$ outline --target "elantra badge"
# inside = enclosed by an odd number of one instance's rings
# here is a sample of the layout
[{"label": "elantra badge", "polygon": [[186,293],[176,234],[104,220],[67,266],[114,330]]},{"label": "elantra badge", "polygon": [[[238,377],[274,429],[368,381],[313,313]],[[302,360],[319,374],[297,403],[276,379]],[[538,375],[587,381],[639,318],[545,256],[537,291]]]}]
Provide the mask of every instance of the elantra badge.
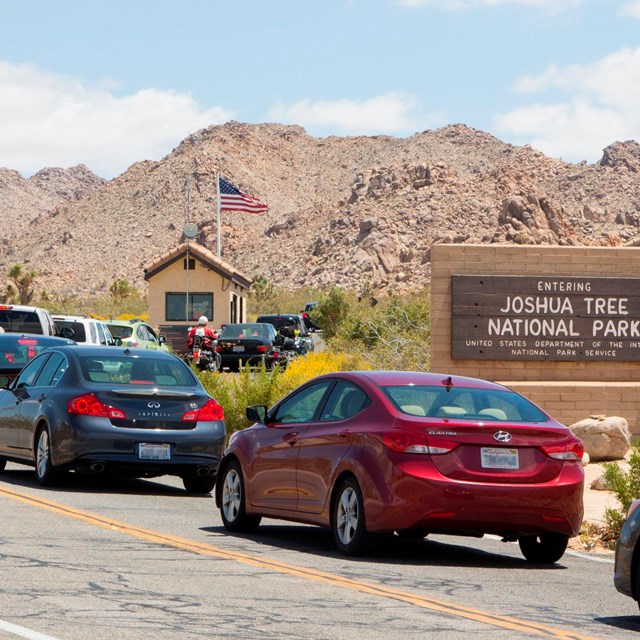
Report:
[{"label": "elantra badge", "polygon": [[151,401],[153,402],[149,402],[147,406],[150,408],[154,408],[156,409],[161,407],[159,406],[161,406],[159,402],[155,402]]},{"label": "elantra badge", "polygon": [[510,441],[512,439],[512,435],[508,432],[504,431],[499,431],[495,433],[494,433],[493,437],[496,441],[505,443]]}]

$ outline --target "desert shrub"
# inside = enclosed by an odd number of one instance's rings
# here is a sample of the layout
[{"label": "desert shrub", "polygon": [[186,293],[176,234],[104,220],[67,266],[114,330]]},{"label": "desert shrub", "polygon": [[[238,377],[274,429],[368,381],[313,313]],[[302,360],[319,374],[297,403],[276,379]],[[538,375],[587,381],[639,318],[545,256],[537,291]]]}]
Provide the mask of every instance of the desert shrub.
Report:
[{"label": "desert shrub", "polygon": [[249,321],[255,320],[258,315],[274,313],[287,313],[298,314],[308,302],[319,300],[320,292],[312,287],[303,287],[292,291],[274,287],[264,276],[257,276],[252,285],[248,301],[247,316]]},{"label": "desert shrub", "polygon": [[426,289],[421,292],[404,297],[394,296],[373,306],[368,299],[350,305],[339,324],[334,336],[327,337],[329,348],[338,352],[349,353],[358,358],[367,368],[382,369],[428,371],[430,367],[430,314],[429,293]]},{"label": "desert shrub", "polygon": [[605,512],[605,521],[607,525],[617,537],[624,523],[629,507],[634,500],[640,498],[640,447],[636,444],[631,447],[629,462],[629,472],[624,472],[616,462],[604,464],[604,477],[607,487],[614,493],[620,504],[619,509],[607,508]]}]

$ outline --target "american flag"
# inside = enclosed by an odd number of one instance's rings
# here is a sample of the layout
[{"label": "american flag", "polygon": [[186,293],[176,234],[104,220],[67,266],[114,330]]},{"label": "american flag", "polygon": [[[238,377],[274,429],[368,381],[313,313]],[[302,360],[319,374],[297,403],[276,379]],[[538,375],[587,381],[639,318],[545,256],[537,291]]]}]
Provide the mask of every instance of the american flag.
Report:
[{"label": "american flag", "polygon": [[256,214],[260,214],[264,213],[268,210],[268,206],[259,200],[249,195],[242,192],[236,187],[221,177],[219,177],[220,207],[220,211],[241,211]]}]

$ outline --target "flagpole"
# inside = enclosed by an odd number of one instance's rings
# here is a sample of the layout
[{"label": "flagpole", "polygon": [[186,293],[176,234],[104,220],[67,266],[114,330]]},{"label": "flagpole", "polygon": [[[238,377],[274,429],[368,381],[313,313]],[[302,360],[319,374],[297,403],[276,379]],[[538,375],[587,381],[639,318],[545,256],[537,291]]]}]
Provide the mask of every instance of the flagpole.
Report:
[{"label": "flagpole", "polygon": [[217,245],[217,255],[220,259],[221,255],[221,232],[220,228],[221,224],[220,217],[220,176],[218,172],[216,175],[216,185],[217,199],[216,197],[217,205]]}]

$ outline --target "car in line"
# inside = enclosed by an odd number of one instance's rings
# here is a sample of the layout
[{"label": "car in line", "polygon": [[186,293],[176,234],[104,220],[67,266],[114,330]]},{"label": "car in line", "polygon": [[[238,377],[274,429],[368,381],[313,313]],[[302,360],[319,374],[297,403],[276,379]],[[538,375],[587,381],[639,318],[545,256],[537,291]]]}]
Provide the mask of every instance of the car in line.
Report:
[{"label": "car in line", "polygon": [[264,314],[256,317],[256,322],[261,323],[267,323],[273,325],[277,332],[282,336],[290,332],[296,335],[286,336],[294,340],[295,344],[295,351],[300,355],[304,355],[313,351],[314,347],[313,339],[307,328],[301,315],[295,314]]},{"label": "car in line", "polygon": [[220,356],[220,369],[238,370],[247,364],[256,365],[263,363],[267,369],[271,369],[281,360],[280,352],[277,346],[277,332],[273,325],[268,323],[232,323],[224,326],[218,338],[215,350]]},{"label": "car in line", "polygon": [[59,335],[74,340],[76,343],[84,345],[98,345],[111,346],[115,345],[115,341],[106,323],[100,320],[83,316],[67,315],[53,315],[53,319],[55,323]]},{"label": "car in line", "polygon": [[635,499],[630,506],[618,540],[616,546],[614,570],[614,585],[619,592],[634,599],[640,608],[640,499]]},{"label": "car in line", "polygon": [[144,348],[165,351],[169,351],[166,342],[165,336],[157,333],[149,324],[139,319],[134,319],[129,321],[123,320],[110,320],[105,323],[113,336],[117,346],[123,346],[133,348]]},{"label": "car in line", "polygon": [[45,309],[40,307],[23,305],[0,304],[0,327],[4,332],[27,333],[54,336],[58,335],[57,329],[51,314]]},{"label": "car in line", "polygon": [[35,334],[5,333],[0,333],[0,388],[8,385],[26,365],[42,351],[47,348],[55,346],[76,344],[74,341],[65,338]]},{"label": "car in line", "polygon": [[175,355],[158,351],[112,347],[70,346],[49,347],[32,360],[11,383],[8,388],[0,389],[0,471],[4,470],[7,460],[34,466],[37,480],[43,486],[53,485],[68,471],[100,475],[112,475],[147,478],[165,475],[180,476],[188,493],[209,493],[213,488],[226,437],[223,409],[204,389],[190,367]]},{"label": "car in line", "polygon": [[374,533],[394,533],[405,538],[422,538],[431,533],[476,536],[496,534],[506,541],[517,541],[527,561],[546,564],[557,562],[565,552],[570,537],[579,534],[583,516],[583,443],[569,430],[521,395],[501,385],[478,379],[430,373],[390,371],[363,371],[328,374],[311,379],[268,409],[264,406],[247,407],[246,414],[254,425],[231,435],[219,472],[215,498],[225,527],[230,531],[253,531],[264,516],[330,527],[338,550],[350,556],[364,553]]},{"label": "car in line", "polygon": [[310,314],[311,314],[313,310],[318,304],[318,302],[314,301],[306,303],[305,307],[301,312],[301,316],[306,326],[309,331],[315,331],[319,329],[312,319]]}]

